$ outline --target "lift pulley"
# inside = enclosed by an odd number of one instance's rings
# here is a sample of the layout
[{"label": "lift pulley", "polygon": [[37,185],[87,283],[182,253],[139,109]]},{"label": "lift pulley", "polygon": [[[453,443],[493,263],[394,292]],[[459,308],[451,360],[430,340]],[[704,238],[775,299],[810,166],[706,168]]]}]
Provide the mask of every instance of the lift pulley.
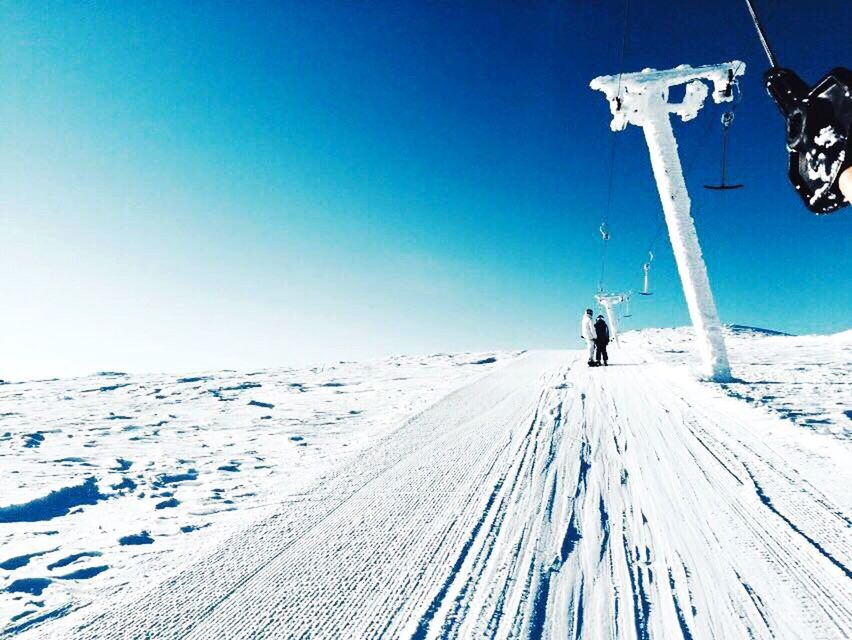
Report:
[{"label": "lift pulley", "polygon": [[766,89],[779,108],[786,122],[786,144],[788,152],[788,178],[810,211],[817,214],[831,213],[849,204],[852,199],[852,71],[842,67],[835,68],[811,88],[792,70],[779,67],[751,0],[745,0],[771,67],[764,75]]}]

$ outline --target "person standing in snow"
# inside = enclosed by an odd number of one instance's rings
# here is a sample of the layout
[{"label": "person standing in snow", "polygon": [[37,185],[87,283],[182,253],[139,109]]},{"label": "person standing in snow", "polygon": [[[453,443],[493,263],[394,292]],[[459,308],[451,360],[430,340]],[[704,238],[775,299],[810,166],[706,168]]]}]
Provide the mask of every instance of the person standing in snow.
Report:
[{"label": "person standing in snow", "polygon": [[608,359],[607,348],[610,338],[608,326],[605,321],[602,315],[598,315],[597,320],[594,325],[595,335],[596,354],[595,359],[597,365],[601,365],[602,358],[604,366],[608,366]]},{"label": "person standing in snow", "polygon": [[581,338],[586,341],[588,352],[588,366],[594,366],[595,342],[596,334],[593,322],[593,313],[592,309],[586,309],[581,321]]}]

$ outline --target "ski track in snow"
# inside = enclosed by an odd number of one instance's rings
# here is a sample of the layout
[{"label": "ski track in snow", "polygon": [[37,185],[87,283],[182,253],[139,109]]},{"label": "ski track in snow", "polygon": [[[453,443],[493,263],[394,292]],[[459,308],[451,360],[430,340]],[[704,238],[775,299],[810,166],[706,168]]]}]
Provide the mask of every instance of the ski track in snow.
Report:
[{"label": "ski track in snow", "polygon": [[43,619],[54,621],[80,606],[159,581],[196,556],[204,557],[235,531],[260,518],[396,428],[405,417],[519,355],[485,353],[393,358],[363,363],[344,362],[308,369],[281,369],[253,372],[223,371],[185,376],[133,375],[111,372],[80,378],[0,384],[0,634],[26,631]]},{"label": "ski track in snow", "polygon": [[852,487],[847,442],[805,429],[732,396],[726,388],[694,381],[678,367],[656,360],[634,342],[613,353],[613,367],[589,370],[580,352],[534,352],[507,360],[428,406],[418,406],[398,428],[378,430],[381,436],[257,515],[149,582],[45,609],[43,623],[6,630],[28,638],[513,638],[848,638],[852,633]]}]

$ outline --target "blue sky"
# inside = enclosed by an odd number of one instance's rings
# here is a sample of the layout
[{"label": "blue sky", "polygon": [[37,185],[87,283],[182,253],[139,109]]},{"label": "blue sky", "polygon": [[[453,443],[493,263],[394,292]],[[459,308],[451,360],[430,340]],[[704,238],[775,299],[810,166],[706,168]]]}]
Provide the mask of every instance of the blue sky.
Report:
[{"label": "blue sky", "polygon": [[[3,271],[0,378],[78,374],[104,369],[167,371],[275,366],[403,353],[575,346],[578,317],[596,289],[600,264],[598,227],[605,216],[610,148],[609,112],[602,95],[587,88],[593,76],[618,72],[624,2],[524,3],[323,2],[282,3],[6,3],[0,10],[0,122],[0,267]],[[695,209],[695,217],[722,320],[801,333],[840,331],[850,326],[850,211],[819,218],[803,210],[786,181],[782,120],[762,88],[763,57],[742,2],[684,3],[673,0],[632,4],[623,70],[745,59],[748,67],[731,139],[730,175],[747,188],[727,195],[707,192],[700,185],[718,179],[721,109],[713,104],[694,121],[675,125]],[[605,284],[612,289],[639,289],[643,262],[661,212],[642,135],[635,126],[618,135],[613,197],[608,222],[613,234]],[[849,65],[852,12],[843,2],[823,2],[817,15],[765,0],[763,16],[780,60],[812,83],[833,66]],[[636,300],[629,326],[674,326],[689,321],[666,234],[657,242],[652,300]]]}]

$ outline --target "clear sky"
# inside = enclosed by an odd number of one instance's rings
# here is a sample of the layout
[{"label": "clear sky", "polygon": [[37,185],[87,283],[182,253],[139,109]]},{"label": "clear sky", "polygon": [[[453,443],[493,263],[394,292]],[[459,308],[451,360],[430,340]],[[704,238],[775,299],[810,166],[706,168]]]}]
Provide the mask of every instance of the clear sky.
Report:
[{"label": "clear sky", "polygon": [[[594,76],[619,72],[624,2],[311,2],[8,2],[0,6],[0,378],[84,374],[99,370],[170,371],[279,366],[403,353],[576,346],[580,314],[597,287],[600,262],[598,227],[605,216],[611,139],[608,104],[587,86]],[[804,211],[786,180],[783,122],[760,84],[766,63],[741,0],[632,2],[623,70],[744,60],[748,66],[731,140],[730,175],[747,187],[724,195],[700,187],[718,179],[721,107],[706,107],[695,121],[676,125],[701,240],[722,320],[795,332],[832,332],[850,328],[852,210],[821,218]],[[609,225],[613,236],[605,281],[609,289],[640,289],[642,264],[661,212],[641,131],[633,127],[618,135]],[[847,2],[798,3],[757,0],[780,60],[812,83],[834,66],[852,66],[852,13]],[[674,326],[689,321],[666,234],[657,242],[652,299],[636,300],[628,326]]]}]

